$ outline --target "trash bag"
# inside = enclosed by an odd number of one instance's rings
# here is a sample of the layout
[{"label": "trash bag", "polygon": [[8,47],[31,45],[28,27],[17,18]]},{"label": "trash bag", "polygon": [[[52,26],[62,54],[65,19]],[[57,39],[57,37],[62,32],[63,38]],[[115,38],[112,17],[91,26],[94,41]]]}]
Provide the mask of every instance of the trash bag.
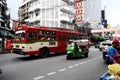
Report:
[{"label": "trash bag", "polygon": [[115,63],[115,64],[108,65],[108,73],[112,75],[119,75],[120,73],[120,64]]}]

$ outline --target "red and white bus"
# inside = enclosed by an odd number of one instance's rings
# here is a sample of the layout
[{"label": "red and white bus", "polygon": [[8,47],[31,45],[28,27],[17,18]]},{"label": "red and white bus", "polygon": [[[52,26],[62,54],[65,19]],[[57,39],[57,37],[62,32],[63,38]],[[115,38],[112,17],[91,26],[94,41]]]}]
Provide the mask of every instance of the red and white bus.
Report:
[{"label": "red and white bus", "polygon": [[15,33],[15,37],[13,41],[13,49],[12,47],[13,52],[17,54],[28,55],[33,56],[37,54],[41,56],[42,57],[47,57],[50,53],[54,52],[55,53],[65,53],[66,51],[66,49],[67,41],[70,40],[84,39],[87,38],[86,34],[81,33],[76,31],[71,31],[58,29],[54,29],[45,27],[33,27],[22,25],[20,27],[16,29]]}]

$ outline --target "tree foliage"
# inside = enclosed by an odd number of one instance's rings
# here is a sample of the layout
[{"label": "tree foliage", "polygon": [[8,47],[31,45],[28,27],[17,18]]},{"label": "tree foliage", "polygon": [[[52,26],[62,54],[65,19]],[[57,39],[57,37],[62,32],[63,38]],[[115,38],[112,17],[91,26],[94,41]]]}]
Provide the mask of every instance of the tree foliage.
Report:
[{"label": "tree foliage", "polygon": [[100,42],[105,40],[106,39],[100,36],[95,35],[91,35],[91,40],[94,42]]}]

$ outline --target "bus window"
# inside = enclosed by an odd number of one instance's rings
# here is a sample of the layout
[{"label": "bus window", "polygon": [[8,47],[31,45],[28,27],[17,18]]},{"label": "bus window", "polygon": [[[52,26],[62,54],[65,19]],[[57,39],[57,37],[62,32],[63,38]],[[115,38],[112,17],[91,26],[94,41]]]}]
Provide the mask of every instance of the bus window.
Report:
[{"label": "bus window", "polygon": [[46,40],[51,40],[51,36],[50,38],[51,35],[49,31],[47,31],[46,34]]},{"label": "bus window", "polygon": [[35,32],[29,32],[28,37],[28,41],[38,40],[37,39],[37,33]]},{"label": "bus window", "polygon": [[77,40],[79,40],[79,34],[77,34]]},{"label": "bus window", "polygon": [[71,35],[70,35],[72,40],[74,40],[74,34],[72,32]]},{"label": "bus window", "polygon": [[52,37],[52,40],[56,40],[56,32],[52,32],[52,36],[51,34]]},{"label": "bus window", "polygon": [[79,41],[81,39],[81,35],[77,34],[79,35],[77,36]]},{"label": "bus window", "polygon": [[15,39],[18,40],[24,40],[25,38],[25,33],[17,33],[19,34],[15,34]]},{"label": "bus window", "polygon": [[85,39],[85,36],[82,36],[82,39]]},{"label": "bus window", "polygon": [[38,37],[40,40],[44,40],[45,39],[44,32],[45,31],[40,30],[38,33]]},{"label": "bus window", "polygon": [[74,34],[74,39],[77,40],[77,34]]},{"label": "bus window", "polygon": [[67,39],[70,40],[70,34],[68,32],[67,37]]}]

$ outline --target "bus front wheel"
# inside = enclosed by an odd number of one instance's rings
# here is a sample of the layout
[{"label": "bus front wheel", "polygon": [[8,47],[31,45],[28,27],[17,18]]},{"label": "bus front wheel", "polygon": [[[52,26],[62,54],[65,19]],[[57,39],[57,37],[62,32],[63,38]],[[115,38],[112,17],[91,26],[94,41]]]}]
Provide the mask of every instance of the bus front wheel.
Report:
[{"label": "bus front wheel", "polygon": [[41,49],[40,53],[40,57],[44,58],[48,56],[49,54],[49,49],[48,48],[44,48],[42,49]]}]

